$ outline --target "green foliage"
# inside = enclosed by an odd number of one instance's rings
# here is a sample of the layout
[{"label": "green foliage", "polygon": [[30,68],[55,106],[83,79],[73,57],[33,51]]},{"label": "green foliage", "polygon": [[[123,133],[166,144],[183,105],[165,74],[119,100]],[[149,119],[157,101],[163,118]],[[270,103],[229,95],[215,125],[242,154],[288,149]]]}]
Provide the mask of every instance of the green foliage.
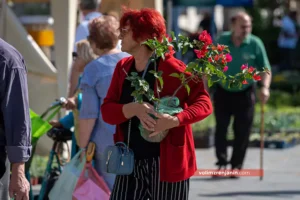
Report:
[{"label": "green foliage", "polygon": [[[131,95],[134,97],[137,102],[142,103],[143,101],[143,96],[145,95],[149,100],[150,101],[156,101],[159,99],[156,99],[154,95],[154,91],[150,88],[148,82],[138,76],[138,73],[134,72],[132,72],[131,75],[126,77],[130,82],[131,80],[131,87],[132,85],[135,89]],[[159,77],[159,75],[158,73],[154,75],[158,77]]]},{"label": "green foliage", "polygon": [[[270,107],[268,109],[265,113],[265,131],[270,132],[268,131],[274,132],[278,131],[282,132],[292,130],[299,130],[300,128],[300,107],[295,107],[287,106],[285,107],[280,107],[276,108]],[[256,114],[254,120],[254,126],[253,124],[254,130],[255,130],[259,131],[260,127],[260,121],[261,123],[260,116],[260,109],[258,105],[256,108]]]},{"label": "green foliage", "polygon": [[[280,107],[275,108],[268,103],[265,107],[265,132],[284,132],[292,130],[300,130],[300,107],[289,106],[285,106],[281,105]],[[196,136],[200,132],[204,132],[209,129],[214,128],[216,124],[215,120],[215,116],[212,114],[203,120],[192,125],[193,131]],[[253,128],[253,132],[259,132],[260,128],[261,116],[260,111],[260,105],[258,102],[255,107],[255,114]],[[234,120],[232,119],[228,129],[228,139],[233,138],[233,129],[232,125]]]},{"label": "green foliage", "polygon": [[[225,73],[227,69],[227,62],[231,62],[231,58],[229,50],[227,46],[218,44],[217,46],[213,45],[210,37],[205,31],[200,34],[199,40],[190,41],[189,37],[180,34],[176,37],[172,31],[171,38],[164,37],[162,41],[157,40],[157,38],[147,40],[142,44],[146,45],[154,51],[154,53],[151,58],[151,63],[159,58],[165,59],[165,55],[168,53],[172,54],[174,50],[183,54],[185,54],[190,48],[194,50],[198,57],[195,61],[188,63],[184,72],[182,73],[174,73],[169,76],[177,78],[181,81],[181,85],[174,91],[173,98],[181,88],[184,87],[189,95],[190,89],[188,82],[193,81],[197,82],[201,80],[204,75],[207,78],[209,87],[213,86],[214,83],[221,81],[224,83],[229,82],[229,87],[237,87],[241,88],[246,81],[252,79],[256,76],[258,77],[261,72],[254,69],[250,71],[248,68],[233,76],[227,77]],[[159,102],[159,99],[155,98],[153,90],[150,89],[148,83],[140,78],[135,72],[126,78],[131,81],[135,90],[131,95],[139,102],[143,102],[143,96],[145,96],[151,101]],[[162,90],[164,83],[162,77],[162,72],[150,71],[155,76],[159,83],[158,92]],[[268,71],[265,68],[263,72]]]},{"label": "green foliage", "polygon": [[271,90],[270,95],[270,97],[268,101],[268,105],[276,109],[277,108],[289,106],[293,107],[294,106],[300,106],[300,92],[294,93],[293,94],[286,92],[278,90]]},{"label": "green foliage", "polygon": [[33,177],[41,177],[43,176],[46,169],[47,164],[48,160],[48,158],[43,156],[34,155],[33,158],[31,166],[29,170],[30,171],[30,175]]}]

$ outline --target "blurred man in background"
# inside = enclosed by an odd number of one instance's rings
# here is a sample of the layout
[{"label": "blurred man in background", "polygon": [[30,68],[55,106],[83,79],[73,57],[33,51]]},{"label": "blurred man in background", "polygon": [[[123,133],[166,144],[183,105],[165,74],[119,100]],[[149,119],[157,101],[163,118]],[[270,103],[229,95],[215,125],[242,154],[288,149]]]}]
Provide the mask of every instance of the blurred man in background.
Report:
[{"label": "blurred man in background", "polygon": [[[256,84],[254,80],[244,85],[241,89],[237,88],[228,88],[228,84],[217,84],[213,98],[216,121],[215,146],[217,159],[218,160],[216,164],[219,168],[226,168],[227,164],[230,164],[232,169],[242,169],[242,167],[248,144],[254,117]],[[265,48],[261,40],[257,37],[251,34],[252,30],[252,19],[247,13],[239,12],[232,19],[232,31],[223,33],[217,40],[217,43],[227,45],[232,56],[232,62],[228,63],[228,70],[225,74],[228,76],[233,75],[241,71],[241,65],[249,65],[242,67],[250,71],[251,66],[261,71],[265,68],[271,69]],[[271,75],[266,73],[262,74],[262,85],[259,96],[262,103],[266,103],[270,94],[269,90],[271,81]],[[233,127],[234,135],[233,152],[230,161],[227,161],[227,131],[232,116],[234,118]]]},{"label": "blurred man in background", "polygon": [[[102,16],[102,14],[101,13],[97,11],[100,1],[98,0],[79,0],[79,8],[84,18],[78,26],[76,30],[75,37],[73,57],[76,57],[77,53],[76,52],[77,50],[76,43],[82,40],[86,40],[89,35],[89,23],[91,20]],[[67,97],[70,98],[74,97],[74,92],[79,84],[78,82],[79,76],[80,78],[81,73],[76,70],[72,67],[70,73],[68,91]],[[72,106],[70,107],[76,108],[75,103],[72,99],[68,99],[68,104]]]},{"label": "blurred man in background", "polygon": [[290,11],[289,14],[283,17],[281,25],[281,31],[278,40],[278,46],[280,49],[281,62],[280,65],[280,70],[287,70],[292,69],[294,60],[296,59],[294,57],[297,44],[299,37],[299,33],[297,29],[297,11]]},{"label": "blurred man in background", "polygon": [[97,11],[98,6],[100,2],[99,0],[80,0],[79,7],[80,10],[84,18],[78,26],[76,30],[74,46],[74,52],[76,52],[76,43],[80,41],[80,40],[87,39],[87,38],[89,34],[89,29],[88,27],[89,21],[95,18],[102,16],[102,14],[101,13]]}]

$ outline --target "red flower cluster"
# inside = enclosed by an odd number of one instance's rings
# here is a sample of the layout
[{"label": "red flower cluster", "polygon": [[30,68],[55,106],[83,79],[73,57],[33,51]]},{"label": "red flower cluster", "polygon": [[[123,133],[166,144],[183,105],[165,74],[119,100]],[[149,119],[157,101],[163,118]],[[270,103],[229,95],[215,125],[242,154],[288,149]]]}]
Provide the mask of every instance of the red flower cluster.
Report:
[{"label": "red flower cluster", "polygon": [[[208,32],[206,31],[202,31],[198,38],[201,43],[200,48],[201,49],[194,49],[194,51],[198,59],[201,59],[207,57],[207,61],[211,63],[218,63],[222,65],[223,67],[223,72],[226,72],[228,69],[227,63],[232,61],[232,57],[229,53],[225,54],[223,51],[225,50],[225,45],[221,45],[219,44],[216,46],[215,47],[212,43],[212,39]],[[209,50],[212,50],[210,53]]]},{"label": "red flower cluster", "polygon": [[198,39],[201,41],[207,46],[212,44],[212,39],[209,33],[205,30],[200,33],[202,34],[200,34]]},{"label": "red flower cluster", "polygon": [[199,50],[195,49],[194,51],[199,59],[204,58],[208,52],[208,46],[212,44],[212,39],[208,32],[205,30],[203,31],[202,31],[198,38],[200,42],[201,40],[202,44],[203,42],[201,50]]},{"label": "red flower cluster", "polygon": [[[251,66],[250,65],[249,69],[247,65],[242,65],[241,68],[241,70],[246,70],[246,73],[248,73],[252,74],[255,70],[255,68]],[[261,80],[261,76],[257,75],[258,74],[253,74],[253,79],[257,81],[260,81]],[[241,83],[243,84],[247,84],[249,83],[245,80]]]}]

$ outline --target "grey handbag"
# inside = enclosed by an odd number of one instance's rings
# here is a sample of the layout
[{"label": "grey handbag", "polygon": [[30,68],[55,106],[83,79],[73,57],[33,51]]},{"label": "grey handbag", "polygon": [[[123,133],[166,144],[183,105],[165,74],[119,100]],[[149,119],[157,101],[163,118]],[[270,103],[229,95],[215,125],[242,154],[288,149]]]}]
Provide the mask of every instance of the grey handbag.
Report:
[{"label": "grey handbag", "polygon": [[[128,127],[128,145],[127,145],[123,142],[118,142],[114,145],[111,145],[106,148],[104,153],[106,160],[104,168],[106,173],[112,173],[118,175],[128,175],[132,173],[134,168],[134,155],[133,151],[129,148],[130,139],[131,125],[131,119],[130,119]],[[147,64],[142,77],[144,79],[146,73],[152,59],[150,58]]]}]

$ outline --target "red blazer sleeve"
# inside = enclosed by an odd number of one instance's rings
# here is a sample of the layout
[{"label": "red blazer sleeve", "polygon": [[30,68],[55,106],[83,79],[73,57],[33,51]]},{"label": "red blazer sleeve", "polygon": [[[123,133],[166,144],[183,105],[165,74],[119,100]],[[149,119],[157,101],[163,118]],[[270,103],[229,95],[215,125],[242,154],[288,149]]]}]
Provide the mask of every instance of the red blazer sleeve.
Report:
[{"label": "red blazer sleeve", "polygon": [[179,120],[180,126],[191,124],[203,120],[213,112],[213,108],[209,95],[205,89],[202,80],[199,82],[192,81],[189,83],[190,89],[190,93],[188,97],[187,103],[188,107],[181,112],[176,115]]},{"label": "red blazer sleeve", "polygon": [[125,73],[122,70],[122,61],[123,60],[119,61],[114,72],[111,83],[106,96],[103,101],[103,103],[101,107],[102,117],[105,122],[109,124],[114,125],[120,124],[128,120],[124,115],[122,109],[124,105],[125,104],[119,104],[120,93],[122,84],[120,81],[121,81],[121,73]]}]

